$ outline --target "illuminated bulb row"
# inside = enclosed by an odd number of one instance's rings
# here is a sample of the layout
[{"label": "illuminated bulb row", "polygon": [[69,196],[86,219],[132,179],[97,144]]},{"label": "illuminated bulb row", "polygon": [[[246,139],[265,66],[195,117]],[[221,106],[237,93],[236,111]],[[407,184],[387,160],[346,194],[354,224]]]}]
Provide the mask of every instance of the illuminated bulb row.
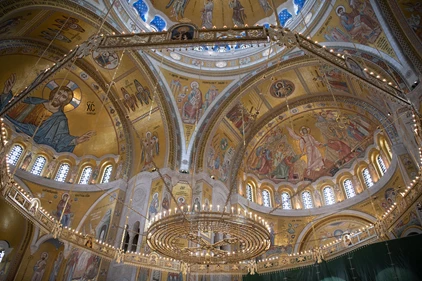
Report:
[{"label": "illuminated bulb row", "polygon": [[[236,212],[234,207],[231,207],[231,212],[228,214],[241,216],[246,218],[253,219],[258,222],[262,224],[269,230],[270,230],[270,228],[268,222],[256,214],[254,214],[251,212],[245,211],[247,210],[242,211],[239,207]],[[153,223],[159,220],[172,215],[172,211],[170,208],[167,213],[167,211],[160,212],[155,215],[150,222],[148,226],[148,227]],[[174,208],[174,214],[177,214],[183,212],[191,212],[191,207],[189,204],[187,207],[183,206],[180,207],[180,211],[178,208]],[[197,208],[192,208],[192,212],[196,213],[207,212],[215,212],[215,210],[213,210],[213,206],[212,203],[208,209],[209,210],[203,210],[205,209],[205,205],[203,203],[202,207],[202,211],[198,211]],[[220,212],[220,205],[217,205],[217,212]],[[225,212],[228,213],[228,209],[226,205],[225,210]]]},{"label": "illuminated bulb row", "polygon": [[272,261],[280,258],[277,256],[275,257],[273,257],[260,260],[257,262],[263,262]]}]

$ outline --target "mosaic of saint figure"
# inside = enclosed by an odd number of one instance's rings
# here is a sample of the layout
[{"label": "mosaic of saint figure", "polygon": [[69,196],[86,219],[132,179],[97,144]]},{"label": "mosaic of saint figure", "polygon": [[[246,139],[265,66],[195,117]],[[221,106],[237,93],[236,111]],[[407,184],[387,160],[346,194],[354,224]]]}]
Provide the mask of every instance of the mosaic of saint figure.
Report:
[{"label": "mosaic of saint figure", "polygon": [[189,94],[188,93],[188,98],[186,102],[184,103],[182,111],[182,118],[185,123],[189,123],[192,124],[196,122],[196,121],[200,116],[203,102],[202,99],[202,92],[200,91],[198,82],[195,81],[191,83],[191,90]]},{"label": "mosaic of saint figure", "polygon": [[170,0],[168,4],[166,6],[167,9],[171,7],[172,10],[171,13],[178,21],[179,17],[183,18],[184,16],[184,12],[186,7],[189,2],[189,0]]},{"label": "mosaic of saint figure", "polygon": [[350,6],[353,11],[347,12],[345,6],[339,6],[336,8],[336,12],[340,19],[341,24],[344,28],[351,36],[354,39],[362,43],[374,43],[376,39],[381,32],[381,29],[379,23],[376,19],[376,17],[368,1],[350,1]]},{"label": "mosaic of saint figure", "polygon": [[144,165],[143,170],[145,170],[153,167],[153,163],[152,163],[154,156],[158,155],[159,153],[159,142],[157,133],[152,134],[152,133],[148,131],[145,136],[145,137],[142,141],[142,145],[141,162],[142,160]]},{"label": "mosaic of saint figure", "polygon": [[154,217],[154,215],[158,213],[159,205],[158,193],[154,193],[154,194],[150,203],[149,208],[148,219],[150,219]]},{"label": "mosaic of saint figure", "polygon": [[272,11],[272,9],[268,1],[269,0],[259,0],[259,3],[262,9],[264,10],[265,14],[266,14],[271,11]]},{"label": "mosaic of saint figure", "polygon": [[310,128],[305,126],[300,128],[300,135],[297,135],[291,128],[287,127],[287,129],[291,137],[299,142],[300,149],[303,155],[307,155],[307,161],[306,176],[310,176],[312,171],[318,171],[324,168],[324,163],[322,155],[318,148],[319,147],[323,146],[323,144],[316,140],[310,133]]},{"label": "mosaic of saint figure", "polygon": [[47,252],[43,252],[40,257],[40,258],[35,264],[33,268],[33,272],[34,271],[32,276],[31,281],[41,281],[43,278],[47,264],[48,256],[49,256]]},{"label": "mosaic of saint figure", "polygon": [[214,4],[213,0],[207,0],[205,4],[204,3],[204,7],[201,11],[202,26],[208,29],[211,29],[213,26],[212,22],[213,14]]},{"label": "mosaic of saint figure", "polygon": [[68,226],[70,225],[70,221],[73,214],[71,212],[71,200],[68,193],[63,193],[62,197],[57,206],[56,212],[56,216],[63,226]]},{"label": "mosaic of saint figure", "polygon": [[136,79],[134,80],[134,84],[136,88],[136,97],[141,104],[142,105],[148,105],[151,100],[152,102],[152,99],[150,91],[148,87],[143,87],[141,83]]},{"label": "mosaic of saint figure", "polygon": [[230,0],[229,5],[229,6],[233,11],[232,20],[234,25],[241,26],[243,26],[245,23],[246,15],[244,9],[244,8],[240,2],[240,0]]}]

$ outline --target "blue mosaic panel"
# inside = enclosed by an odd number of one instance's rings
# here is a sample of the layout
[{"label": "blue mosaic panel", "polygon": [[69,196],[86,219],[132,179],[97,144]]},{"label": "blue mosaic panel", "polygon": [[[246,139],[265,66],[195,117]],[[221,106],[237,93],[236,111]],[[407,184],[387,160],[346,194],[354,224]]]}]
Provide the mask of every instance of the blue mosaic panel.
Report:
[{"label": "blue mosaic panel", "polygon": [[166,25],[166,21],[162,18],[160,16],[156,15],[152,21],[150,23],[151,26],[155,27],[157,31],[163,31],[165,29]]},{"label": "blue mosaic panel", "polygon": [[132,5],[139,14],[141,18],[145,23],[147,19],[146,17],[149,9],[145,2],[143,0],[139,0]]},{"label": "blue mosaic panel", "polygon": [[283,10],[278,14],[280,22],[280,24],[284,27],[287,21],[291,18],[292,18],[292,15],[286,10],[288,9],[285,9]]}]

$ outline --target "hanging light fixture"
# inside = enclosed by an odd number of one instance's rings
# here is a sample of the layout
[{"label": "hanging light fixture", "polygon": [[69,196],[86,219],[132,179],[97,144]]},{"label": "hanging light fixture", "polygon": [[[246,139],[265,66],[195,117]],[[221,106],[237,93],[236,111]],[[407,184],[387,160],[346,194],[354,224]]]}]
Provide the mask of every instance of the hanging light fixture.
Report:
[{"label": "hanging light fixture", "polygon": [[[238,208],[237,213],[232,207],[231,212],[226,210],[221,213],[219,205],[215,211],[211,205],[207,210],[190,210],[190,206],[179,210],[175,209],[175,213],[167,212],[160,213],[155,216],[148,227],[147,234],[147,242],[149,246],[153,250],[164,256],[189,264],[219,264],[236,263],[243,261],[252,259],[262,254],[270,248],[270,229],[268,223],[262,218],[242,210]],[[224,237],[220,240],[212,244],[203,238],[203,234],[213,234],[217,237]]]}]

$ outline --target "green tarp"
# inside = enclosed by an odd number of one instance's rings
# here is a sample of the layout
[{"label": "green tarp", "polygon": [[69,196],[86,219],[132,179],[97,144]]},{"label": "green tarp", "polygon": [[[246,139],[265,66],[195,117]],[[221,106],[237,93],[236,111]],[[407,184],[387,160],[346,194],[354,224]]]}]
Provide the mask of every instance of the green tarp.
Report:
[{"label": "green tarp", "polygon": [[243,281],[331,281],[418,281],[422,280],[422,235],[414,236],[372,244],[341,256],[326,262],[299,268],[262,274],[248,275],[243,277]]}]

